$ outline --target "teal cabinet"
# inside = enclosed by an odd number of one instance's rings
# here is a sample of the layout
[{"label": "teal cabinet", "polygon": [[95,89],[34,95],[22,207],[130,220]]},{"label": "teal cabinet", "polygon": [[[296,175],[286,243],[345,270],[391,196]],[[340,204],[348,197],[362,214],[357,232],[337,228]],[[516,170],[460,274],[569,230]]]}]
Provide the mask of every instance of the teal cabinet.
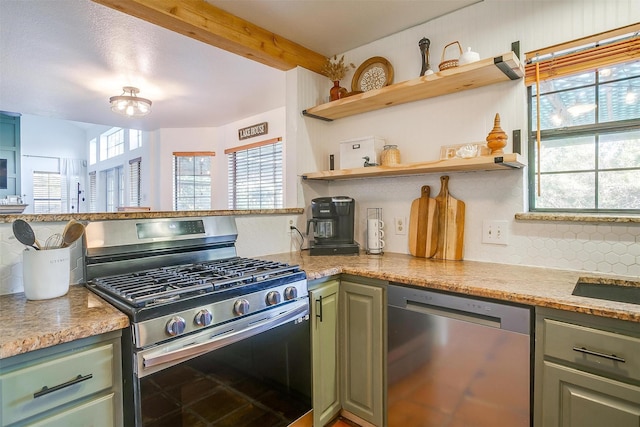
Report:
[{"label": "teal cabinet", "polygon": [[82,426],[86,425],[110,427],[122,425],[121,363],[120,332],[114,332],[100,336],[92,337],[12,357],[1,361],[0,370],[0,387],[1,425],[14,427],[26,425],[45,426]]}]

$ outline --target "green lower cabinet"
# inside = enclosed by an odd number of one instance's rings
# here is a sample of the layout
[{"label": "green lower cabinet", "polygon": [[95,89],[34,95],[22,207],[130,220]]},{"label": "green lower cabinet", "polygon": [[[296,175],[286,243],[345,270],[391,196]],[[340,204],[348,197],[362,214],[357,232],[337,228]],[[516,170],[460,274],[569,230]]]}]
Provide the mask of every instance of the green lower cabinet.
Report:
[{"label": "green lower cabinet", "polygon": [[626,427],[640,427],[640,387],[635,386],[549,362],[545,362],[544,375],[545,392],[543,396],[543,404],[545,408],[544,421],[544,426],[573,427],[601,427],[605,426]]},{"label": "green lower cabinet", "polygon": [[315,427],[323,427],[334,418],[342,409],[376,426],[385,426],[384,383],[385,341],[386,335],[384,325],[385,314],[384,287],[376,281],[370,284],[368,279],[362,279],[363,283],[355,283],[361,279],[349,276],[350,281],[331,279],[320,283],[310,282],[311,331],[313,370],[313,415]]},{"label": "green lower cabinet", "polygon": [[59,427],[80,426],[103,427],[110,427],[116,425],[114,414],[115,414],[116,398],[114,393],[90,401],[57,414],[54,416],[30,425],[30,427]]},{"label": "green lower cabinet", "polygon": [[640,337],[640,330],[637,323],[571,312],[542,308],[536,308],[536,327],[534,418],[534,427],[640,427]]},{"label": "green lower cabinet", "polygon": [[311,315],[311,332],[313,372],[312,376],[313,388],[313,408],[314,426],[324,426],[336,416],[340,410],[338,351],[338,298],[339,280],[331,280],[310,291]]},{"label": "green lower cabinet", "polygon": [[28,426],[66,427],[71,426],[116,427],[123,425],[121,382],[121,351],[120,340],[121,330],[107,334],[90,337],[11,357],[0,361],[0,425],[13,427]]},{"label": "green lower cabinet", "polygon": [[341,370],[341,400],[343,409],[377,426],[383,426],[385,418],[384,381],[385,330],[384,325],[384,288],[343,280],[340,284],[340,338]]}]

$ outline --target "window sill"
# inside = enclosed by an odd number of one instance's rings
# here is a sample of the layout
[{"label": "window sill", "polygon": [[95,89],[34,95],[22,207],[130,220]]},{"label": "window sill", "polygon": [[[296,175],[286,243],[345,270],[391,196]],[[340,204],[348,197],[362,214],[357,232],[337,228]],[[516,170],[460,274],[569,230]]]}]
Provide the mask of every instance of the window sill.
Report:
[{"label": "window sill", "polygon": [[571,222],[594,223],[635,223],[640,224],[640,215],[619,215],[597,214],[567,213],[535,212],[530,212],[526,213],[515,213],[515,220],[530,221],[556,221]]}]

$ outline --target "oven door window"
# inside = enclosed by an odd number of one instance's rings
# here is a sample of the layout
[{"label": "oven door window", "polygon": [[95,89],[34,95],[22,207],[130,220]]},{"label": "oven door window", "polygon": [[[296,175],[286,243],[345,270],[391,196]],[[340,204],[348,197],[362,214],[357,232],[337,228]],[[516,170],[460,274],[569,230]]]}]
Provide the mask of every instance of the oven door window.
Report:
[{"label": "oven door window", "polygon": [[286,426],[311,409],[311,375],[309,321],[296,324],[290,322],[286,324],[144,377],[140,379],[141,420],[144,426],[197,426],[210,424],[236,426]]}]

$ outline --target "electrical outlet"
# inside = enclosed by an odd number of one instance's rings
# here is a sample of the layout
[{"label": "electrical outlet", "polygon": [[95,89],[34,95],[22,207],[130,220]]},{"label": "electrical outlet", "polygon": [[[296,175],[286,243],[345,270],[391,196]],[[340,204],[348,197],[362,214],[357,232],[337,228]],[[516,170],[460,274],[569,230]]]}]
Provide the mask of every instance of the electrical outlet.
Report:
[{"label": "electrical outlet", "polygon": [[395,234],[398,235],[406,235],[407,233],[407,221],[406,217],[396,217],[394,218],[394,222]]},{"label": "electrical outlet", "polygon": [[501,245],[508,245],[509,232],[508,231],[508,220],[484,220],[483,223],[482,243]]}]

